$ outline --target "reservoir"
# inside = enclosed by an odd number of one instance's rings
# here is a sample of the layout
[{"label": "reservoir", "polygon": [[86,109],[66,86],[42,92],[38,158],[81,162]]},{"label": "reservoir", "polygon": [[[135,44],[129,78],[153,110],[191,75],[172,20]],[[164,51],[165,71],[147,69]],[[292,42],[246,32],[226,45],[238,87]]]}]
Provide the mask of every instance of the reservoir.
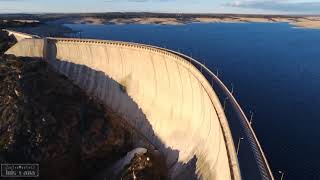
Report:
[{"label": "reservoir", "polygon": [[79,32],[75,36],[84,38],[114,40],[127,41],[155,45],[184,53],[203,63],[214,72],[219,74],[219,77],[231,90],[249,118],[252,111],[252,125],[266,155],[275,177],[279,177],[278,171],[284,171],[286,180],[320,180],[320,95],[320,30],[295,28],[286,23],[210,23],[206,24],[198,23],[183,25],[138,25],[134,24],[124,25],[103,25],[69,24],[65,25]]}]

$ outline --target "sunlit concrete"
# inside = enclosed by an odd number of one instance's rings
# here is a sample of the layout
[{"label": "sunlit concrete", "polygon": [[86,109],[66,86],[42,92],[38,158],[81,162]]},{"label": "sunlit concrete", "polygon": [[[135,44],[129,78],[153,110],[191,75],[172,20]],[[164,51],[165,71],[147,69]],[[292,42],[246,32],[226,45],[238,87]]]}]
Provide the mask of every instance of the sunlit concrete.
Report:
[{"label": "sunlit concrete", "polygon": [[20,32],[18,32],[10,30],[2,29],[7,32],[8,32],[9,35],[14,35],[14,36],[18,42],[19,41],[20,41],[24,39],[36,38],[39,36],[36,36]]},{"label": "sunlit concrete", "polygon": [[233,142],[223,109],[214,91],[203,75],[190,63],[184,59],[169,52],[152,47],[148,47],[140,44],[110,41],[70,39],[23,39],[5,53],[18,56],[43,57],[59,72],[67,76],[82,88],[102,102],[114,111],[119,113],[131,126],[142,134],[152,144],[165,154],[172,179],[213,179],[222,180],[241,179]]}]

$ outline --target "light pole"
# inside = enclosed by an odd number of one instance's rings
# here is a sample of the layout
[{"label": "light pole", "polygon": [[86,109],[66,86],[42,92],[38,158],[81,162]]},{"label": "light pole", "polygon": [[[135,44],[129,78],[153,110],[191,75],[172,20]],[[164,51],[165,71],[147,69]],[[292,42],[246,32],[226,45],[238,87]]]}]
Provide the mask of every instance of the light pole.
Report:
[{"label": "light pole", "polygon": [[225,111],[226,105],[226,101],[230,98],[228,97],[224,98],[223,110],[224,109]]},{"label": "light pole", "polygon": [[79,39],[82,39],[82,32],[81,31],[77,32],[79,33]]},{"label": "light pole", "polygon": [[249,122],[251,126],[253,118],[253,113],[254,112],[250,111],[250,121]]},{"label": "light pole", "polygon": [[231,83],[231,94],[233,94],[233,92],[234,88],[233,83]]},{"label": "light pole", "polygon": [[241,137],[240,137],[238,141],[237,149],[236,154],[237,152],[237,156],[239,151],[241,140],[245,139]]},{"label": "light pole", "polygon": [[217,69],[216,74],[217,78],[219,75],[219,69]]},{"label": "light pole", "polygon": [[280,180],[283,180],[284,174],[284,172],[282,171],[278,171],[281,175],[281,176]]}]

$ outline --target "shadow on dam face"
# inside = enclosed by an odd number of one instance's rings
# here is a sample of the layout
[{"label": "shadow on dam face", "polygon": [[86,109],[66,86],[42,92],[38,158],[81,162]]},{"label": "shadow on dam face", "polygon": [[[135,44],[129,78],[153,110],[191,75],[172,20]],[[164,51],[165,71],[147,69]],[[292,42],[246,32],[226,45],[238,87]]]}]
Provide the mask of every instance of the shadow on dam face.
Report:
[{"label": "shadow on dam face", "polygon": [[42,57],[58,72],[66,76],[90,95],[123,118],[127,127],[136,133],[136,147],[142,146],[144,141],[148,142],[165,155],[171,179],[211,179],[236,180],[241,178],[232,140],[221,104],[211,86],[202,74],[190,63],[184,59],[169,52],[143,45],[122,42],[91,40],[67,39],[52,38],[48,39],[26,39],[19,42],[5,53],[18,56],[35,57]]},{"label": "shadow on dam face", "polygon": [[[87,66],[73,63],[56,58],[56,46],[54,46],[49,56],[52,61],[49,62],[54,69],[67,77],[82,89],[85,90],[88,95],[92,97],[98,102],[106,105],[107,97],[111,97],[110,102],[115,106],[111,109],[120,109],[116,106],[124,105],[130,108],[130,112],[135,112],[137,118],[135,120],[131,120],[124,114],[120,114],[121,117],[127,121],[119,122],[125,124],[133,135],[136,146],[160,150],[166,156],[166,161],[170,175],[175,177],[175,179],[199,179],[197,173],[196,164],[199,163],[199,159],[203,159],[202,163],[205,167],[205,157],[198,158],[195,154],[187,163],[178,162],[179,154],[179,150],[168,147],[162,141],[156,134],[146,116],[136,102],[127,94],[125,80],[122,85],[116,81],[104,73],[105,72],[95,70]],[[116,100],[115,96],[121,97],[121,102]],[[137,125],[134,126],[128,122],[133,122]],[[150,136],[145,136],[144,134],[152,135]],[[152,147],[144,147],[150,145]],[[209,176],[215,179],[212,175]],[[138,129],[134,127],[140,127]]]}]

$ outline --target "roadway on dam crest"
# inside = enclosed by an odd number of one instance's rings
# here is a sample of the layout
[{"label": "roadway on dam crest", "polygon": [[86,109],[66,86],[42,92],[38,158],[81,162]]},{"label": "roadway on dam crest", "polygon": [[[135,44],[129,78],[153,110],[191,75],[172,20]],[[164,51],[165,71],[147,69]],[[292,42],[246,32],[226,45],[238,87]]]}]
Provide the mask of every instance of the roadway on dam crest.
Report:
[{"label": "roadway on dam crest", "polygon": [[[199,177],[203,179],[240,179],[240,175],[232,139],[222,107],[216,95],[208,82],[193,65],[176,55],[157,49],[139,45],[121,42],[71,39],[26,39],[21,41],[6,53],[21,56],[44,57],[55,69],[64,74],[89,93],[101,101],[113,110],[121,114],[131,125],[137,129],[156,147],[166,155],[171,175],[174,179],[195,178]],[[125,87],[125,92],[118,86]]]},{"label": "roadway on dam crest", "polygon": [[10,35],[13,35],[16,39],[18,41],[20,41],[24,39],[39,38],[40,38],[39,36],[35,35],[28,34],[26,33],[18,32],[11,30],[2,29],[3,31],[7,31],[10,37]]},{"label": "roadway on dam crest", "polygon": [[[167,163],[170,168],[170,174],[173,179],[241,179],[235,148],[230,129],[221,104],[215,92],[205,77],[193,64],[187,57],[168,50],[146,45],[131,43],[111,41],[54,38],[32,39],[21,39],[15,46],[8,50],[6,54],[13,54],[18,56],[41,57],[47,60],[49,64],[61,73],[65,75],[75,83],[116,112],[120,113],[127,121],[130,126],[138,131],[151,143],[166,155]],[[263,153],[255,136],[251,143],[258,144],[259,154]],[[249,134],[254,135],[253,130],[249,128]]]}]

